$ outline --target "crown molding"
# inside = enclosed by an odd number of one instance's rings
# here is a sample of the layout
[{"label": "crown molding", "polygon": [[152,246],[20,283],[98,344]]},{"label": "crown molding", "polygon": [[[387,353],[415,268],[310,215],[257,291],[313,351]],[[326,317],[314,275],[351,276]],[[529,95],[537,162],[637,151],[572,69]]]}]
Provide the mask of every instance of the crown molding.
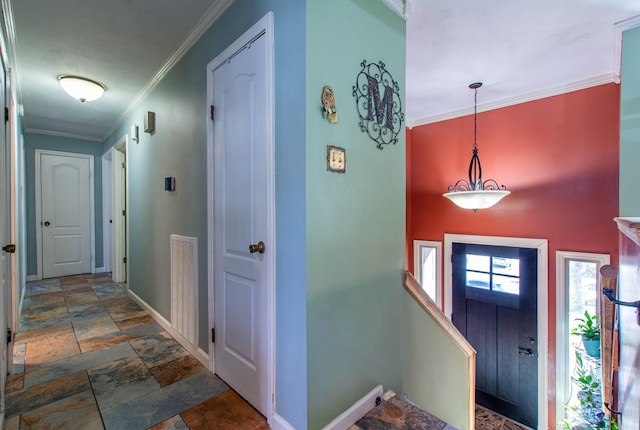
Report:
[{"label": "crown molding", "polygon": [[[477,112],[483,112],[528,102],[554,96],[572,92],[609,83],[616,83],[615,74],[611,73],[583,80],[577,81],[573,83],[545,89],[523,94],[489,103],[479,104],[477,108]],[[406,123],[408,128],[429,124],[473,114],[473,107],[415,120],[407,120]]]},{"label": "crown molding", "polygon": [[202,36],[211,26],[228,8],[232,4],[234,0],[216,0],[203,16],[182,43],[179,47],[136,96],[101,139],[105,141],[109,136],[113,134],[122,121],[141,103],[168,73],[184,56],[189,50]]},{"label": "crown molding", "polygon": [[45,135],[76,139],[95,142],[104,143],[104,139],[99,138],[94,136],[89,136],[70,133],[58,132],[49,130],[33,128],[25,128],[23,133],[28,133]]},{"label": "crown molding", "polygon": [[411,0],[381,0],[382,2],[398,15],[405,20],[409,19],[411,8]]},{"label": "crown molding", "polygon": [[15,29],[15,24],[11,0],[2,0],[2,10],[4,17],[5,32],[2,44],[2,57],[5,63],[5,68],[11,71],[11,85],[15,90],[15,94],[17,99],[17,103],[21,103],[23,97],[22,90],[22,77],[20,65],[18,59],[18,50]]},{"label": "crown molding", "polygon": [[614,24],[614,37],[613,60],[613,69],[617,79],[616,83],[620,82],[622,62],[622,33],[625,31],[640,27],[640,16],[636,16],[619,22]]}]

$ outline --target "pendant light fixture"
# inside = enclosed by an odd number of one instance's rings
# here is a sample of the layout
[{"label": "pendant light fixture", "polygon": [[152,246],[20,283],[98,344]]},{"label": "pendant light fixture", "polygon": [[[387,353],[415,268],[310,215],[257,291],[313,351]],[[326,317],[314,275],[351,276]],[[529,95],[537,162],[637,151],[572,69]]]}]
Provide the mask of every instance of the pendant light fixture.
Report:
[{"label": "pendant light fixture", "polygon": [[105,86],[95,81],[82,77],[67,75],[60,75],[58,78],[60,84],[66,93],[82,102],[98,100],[102,96],[105,90]]},{"label": "pendant light fixture", "polygon": [[464,179],[458,180],[455,184],[448,187],[448,192],[442,195],[463,209],[471,209],[475,212],[479,209],[483,209],[490,208],[503,198],[510,194],[504,185],[500,185],[493,179],[482,180],[482,170],[480,160],[478,155],[477,136],[477,90],[483,84],[479,82],[470,84],[469,88],[474,90],[474,132],[473,153],[469,167],[468,177],[468,181]]}]

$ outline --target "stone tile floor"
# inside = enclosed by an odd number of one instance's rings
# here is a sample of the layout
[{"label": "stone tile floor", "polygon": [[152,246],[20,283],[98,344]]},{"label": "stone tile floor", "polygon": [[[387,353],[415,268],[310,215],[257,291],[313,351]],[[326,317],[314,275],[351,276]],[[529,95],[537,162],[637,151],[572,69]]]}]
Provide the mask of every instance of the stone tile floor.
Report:
[{"label": "stone tile floor", "polygon": [[[112,283],[109,273],[60,278],[28,283],[26,287],[21,326],[14,343],[14,365],[6,387],[6,430],[48,429],[133,430],[231,429],[260,430],[269,428],[264,418],[236,393],[192,356],[128,296],[125,286]],[[352,429],[451,429],[447,424],[428,414],[415,413],[411,406],[395,398],[389,398],[359,421]],[[526,430],[513,422],[479,407],[476,411],[476,430]]]},{"label": "stone tile floor", "polygon": [[531,430],[525,426],[493,412],[480,406],[476,406],[476,414],[475,418],[476,426],[476,430]]},{"label": "stone tile floor", "polygon": [[5,430],[50,429],[131,430],[142,429],[233,429],[260,430],[269,428],[264,418],[221,380],[207,370],[142,309],[130,299],[124,286],[111,282],[109,273],[51,279],[27,284],[25,294],[20,332],[16,336],[14,344],[14,365],[7,384]]}]

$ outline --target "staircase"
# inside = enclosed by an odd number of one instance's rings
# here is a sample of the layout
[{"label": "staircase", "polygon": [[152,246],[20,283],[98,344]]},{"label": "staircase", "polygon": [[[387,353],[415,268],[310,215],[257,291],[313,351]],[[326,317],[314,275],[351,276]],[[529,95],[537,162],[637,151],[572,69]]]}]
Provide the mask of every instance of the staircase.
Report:
[{"label": "staircase", "polygon": [[374,408],[352,426],[348,430],[376,430],[380,429],[391,430],[457,430],[456,428],[412,404],[412,403],[391,391],[387,391]]}]

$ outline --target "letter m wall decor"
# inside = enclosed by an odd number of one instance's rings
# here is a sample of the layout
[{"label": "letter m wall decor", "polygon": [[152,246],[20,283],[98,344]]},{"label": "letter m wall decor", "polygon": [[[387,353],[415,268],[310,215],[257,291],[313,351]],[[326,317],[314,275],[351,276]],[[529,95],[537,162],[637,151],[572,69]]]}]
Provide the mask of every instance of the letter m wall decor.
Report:
[{"label": "letter m wall decor", "polygon": [[361,131],[367,133],[369,137],[377,143],[376,147],[382,151],[383,145],[396,144],[398,140],[398,135],[402,129],[404,119],[398,83],[394,80],[382,61],[376,63],[368,63],[365,59],[361,64],[362,69],[357,76],[357,81],[353,88],[353,95],[356,99],[357,109],[360,120],[359,124]]}]

